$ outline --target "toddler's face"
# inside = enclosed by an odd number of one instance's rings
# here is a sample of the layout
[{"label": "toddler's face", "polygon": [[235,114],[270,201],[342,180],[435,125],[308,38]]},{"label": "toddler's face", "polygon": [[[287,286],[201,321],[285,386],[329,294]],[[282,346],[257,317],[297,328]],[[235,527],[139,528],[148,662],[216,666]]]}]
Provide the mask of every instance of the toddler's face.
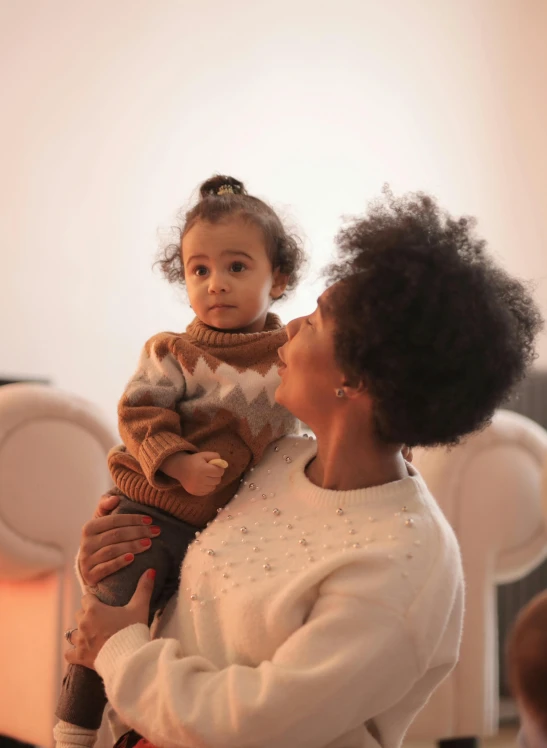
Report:
[{"label": "toddler's face", "polygon": [[266,248],[262,232],[259,227],[237,218],[231,218],[214,224],[204,221],[198,221],[183,238],[181,250],[187,289],[192,309],[203,322],[214,328],[227,331],[256,332],[262,331],[271,300],[280,297],[286,287],[286,278],[273,270]]}]

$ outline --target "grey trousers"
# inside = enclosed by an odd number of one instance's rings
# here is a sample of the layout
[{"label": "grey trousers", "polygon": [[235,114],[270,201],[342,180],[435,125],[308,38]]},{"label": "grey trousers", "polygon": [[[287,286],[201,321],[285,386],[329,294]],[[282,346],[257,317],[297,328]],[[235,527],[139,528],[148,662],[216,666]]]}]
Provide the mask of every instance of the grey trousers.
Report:
[{"label": "grey trousers", "polygon": [[[157,611],[163,608],[168,600],[178,589],[180,568],[188,547],[194,538],[197,528],[174,517],[159,509],[132,501],[126,497],[121,497],[120,503],[113,513],[149,515],[161,530],[161,534],[156,538],[152,538],[152,545],[147,551],[136,555],[132,563],[104,579],[92,590],[101,601],[112,606],[122,606],[127,604],[133,595],[140,577],[149,568],[156,569],[156,575],[150,609],[149,625]],[[102,679],[95,671],[80,665],[69,665],[61,687],[61,691],[55,715],[63,721],[88,729],[99,729],[107,700]]]}]

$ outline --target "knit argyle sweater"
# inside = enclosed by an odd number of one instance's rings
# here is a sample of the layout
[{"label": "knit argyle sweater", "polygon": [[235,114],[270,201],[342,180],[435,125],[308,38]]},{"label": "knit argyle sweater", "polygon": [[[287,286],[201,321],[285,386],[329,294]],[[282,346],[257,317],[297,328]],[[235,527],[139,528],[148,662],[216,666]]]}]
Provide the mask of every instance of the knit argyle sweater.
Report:
[{"label": "knit argyle sweater", "polygon": [[[154,336],[144,346],[136,373],[129,382],[118,406],[119,430],[124,444],[110,451],[108,463],[113,480],[123,494],[140,503],[157,507],[198,527],[204,527],[233,496],[244,472],[259,461],[266,447],[273,441],[295,430],[296,422],[293,416],[275,401],[274,394],[279,382],[277,350],[286,342],[286,332],[277,315],[268,314],[264,331],[256,333],[236,333],[215,331],[196,318],[182,334],[166,332]],[[178,482],[160,471],[160,466],[167,457],[181,451],[194,453],[204,451],[218,452],[229,464],[217,489],[207,496],[195,496],[186,492]]]}]

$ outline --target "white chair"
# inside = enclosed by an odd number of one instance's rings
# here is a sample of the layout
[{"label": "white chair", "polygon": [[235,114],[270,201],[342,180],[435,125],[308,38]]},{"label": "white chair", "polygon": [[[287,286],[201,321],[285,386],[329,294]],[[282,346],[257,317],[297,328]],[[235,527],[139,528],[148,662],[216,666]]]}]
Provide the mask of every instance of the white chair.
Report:
[{"label": "white chair", "polygon": [[86,401],[46,386],[18,384],[0,388],[0,734],[46,748],[53,744],[54,712],[64,667],[63,653],[66,647],[62,632],[72,624],[81,596],[73,569],[82,526],[92,515],[100,496],[112,484],[106,465],[107,452],[116,440],[102,415]]},{"label": "white chair", "polygon": [[496,413],[491,426],[450,450],[417,450],[415,463],[454,529],[460,543],[466,580],[467,599],[460,660],[454,672],[441,686],[411,727],[408,739],[428,739],[435,740],[487,736],[497,732],[499,721],[498,633],[496,585],[523,578],[547,557],[546,485],[547,481],[547,432],[529,418],[501,409]]}]

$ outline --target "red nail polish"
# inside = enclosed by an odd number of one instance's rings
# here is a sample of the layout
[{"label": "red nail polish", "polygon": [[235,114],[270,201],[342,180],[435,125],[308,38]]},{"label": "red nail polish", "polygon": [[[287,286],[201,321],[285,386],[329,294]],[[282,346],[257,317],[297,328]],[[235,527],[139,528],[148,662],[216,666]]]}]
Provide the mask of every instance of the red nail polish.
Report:
[{"label": "red nail polish", "polygon": [[149,525],[152,524],[152,518],[147,516],[143,516],[142,519],[142,523],[145,524]]},{"label": "red nail polish", "polygon": [[154,535],[155,536],[160,534],[161,531],[159,527],[157,526],[153,526],[150,528],[152,535]]},{"label": "red nail polish", "polygon": [[148,572],[148,577],[153,580],[154,578],[155,580],[156,572],[154,569],[150,569]]},{"label": "red nail polish", "polygon": [[128,562],[129,562],[134,560],[134,556],[132,553],[128,553],[124,556],[124,560]]},{"label": "red nail polish", "polygon": [[142,546],[147,548],[151,546],[151,541],[149,538],[145,538],[140,540],[140,543]]}]

